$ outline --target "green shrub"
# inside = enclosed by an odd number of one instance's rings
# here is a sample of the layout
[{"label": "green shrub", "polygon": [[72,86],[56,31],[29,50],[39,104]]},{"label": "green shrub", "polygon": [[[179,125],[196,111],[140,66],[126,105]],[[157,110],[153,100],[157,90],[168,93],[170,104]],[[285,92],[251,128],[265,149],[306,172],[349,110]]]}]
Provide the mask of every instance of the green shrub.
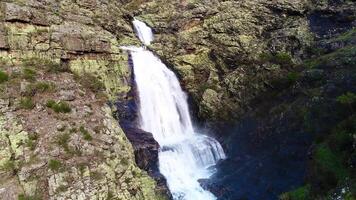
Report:
[{"label": "green shrub", "polygon": [[52,91],[54,90],[55,86],[53,83],[43,82],[36,82],[38,83],[33,83],[29,84],[26,88],[25,95],[29,96],[33,96],[38,93],[42,93]]},{"label": "green shrub", "polygon": [[347,92],[347,93],[342,95],[338,97],[337,96],[337,101],[342,104],[345,104],[350,105],[354,103],[355,101],[356,103],[356,94],[351,92]]},{"label": "green shrub", "polygon": [[90,134],[82,125],[80,128],[81,129],[79,129],[82,134],[84,139],[90,141],[92,140],[92,136]]},{"label": "green shrub", "polygon": [[274,60],[274,62],[281,65],[289,65],[293,64],[291,55],[287,54],[289,53],[283,52],[279,52],[275,55]]},{"label": "green shrub", "polygon": [[298,80],[300,76],[298,72],[290,72],[287,74],[287,78],[290,83],[294,83]]},{"label": "green shrub", "polygon": [[316,150],[315,157],[315,158],[319,166],[322,170],[326,172],[331,173],[339,180],[342,180],[347,177],[348,173],[343,164],[340,156],[333,152],[331,150],[327,145],[323,144],[321,144],[321,146],[320,144]]},{"label": "green shrub", "polygon": [[30,148],[30,150],[34,150],[37,144],[37,141],[38,137],[37,133],[32,133],[34,134],[29,134],[28,136],[28,140],[26,142],[26,146]]},{"label": "green shrub", "polygon": [[63,101],[58,102],[58,103],[53,100],[48,100],[46,104],[47,107],[52,109],[53,110],[57,113],[67,113],[71,112],[71,108],[69,104]]},{"label": "green shrub", "polygon": [[36,71],[33,70],[29,68],[24,68],[22,71],[22,78],[23,78],[29,81],[34,81],[36,79],[36,75],[37,75]]},{"label": "green shrub", "polygon": [[76,80],[84,87],[89,89],[93,92],[98,93],[96,92],[101,92],[105,90],[105,85],[95,76],[89,73],[83,73],[83,74],[75,76]]},{"label": "green shrub", "polygon": [[61,162],[57,160],[51,159],[48,163],[49,170],[50,169],[53,171],[60,171],[58,170],[62,167],[62,163]]},{"label": "green shrub", "polygon": [[16,171],[16,165],[14,161],[13,160],[9,160],[5,162],[2,167],[2,170],[13,173]]},{"label": "green shrub", "polygon": [[1,70],[0,71],[0,84],[5,82],[9,80],[9,78],[8,74],[4,72]]},{"label": "green shrub", "polygon": [[274,55],[270,53],[262,53],[259,55],[259,59],[261,63],[269,62],[277,64],[284,66],[293,65],[292,56],[289,54],[285,52],[279,52]]},{"label": "green shrub", "polygon": [[30,97],[24,97],[20,99],[19,106],[22,109],[26,109],[30,110],[34,108],[35,106],[35,104]]},{"label": "green shrub", "polygon": [[48,59],[36,57],[32,57],[30,58],[26,58],[22,60],[22,63],[24,67],[31,68],[35,68],[45,70],[48,72],[65,72],[69,70],[66,66],[62,66],[58,63]]},{"label": "green shrub", "polygon": [[31,195],[31,196],[23,194],[19,194],[21,195],[18,195],[18,200],[42,200],[41,196],[37,195]]},{"label": "green shrub", "polygon": [[68,133],[65,133],[61,134],[56,137],[56,141],[55,141],[57,145],[61,146],[64,150],[68,152],[70,151],[69,147],[68,143],[69,144],[70,139],[71,135]]},{"label": "green shrub", "polygon": [[308,200],[309,198],[310,190],[310,186],[308,185],[306,186],[300,187],[294,190],[283,194],[280,198],[282,200]]}]

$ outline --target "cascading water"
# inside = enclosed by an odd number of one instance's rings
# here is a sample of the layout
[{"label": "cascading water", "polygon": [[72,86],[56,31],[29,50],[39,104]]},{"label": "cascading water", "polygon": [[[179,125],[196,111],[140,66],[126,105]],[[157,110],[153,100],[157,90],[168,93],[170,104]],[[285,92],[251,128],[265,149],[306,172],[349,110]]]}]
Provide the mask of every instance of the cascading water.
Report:
[{"label": "cascading water", "polygon": [[[140,128],[152,134],[161,147],[159,154],[159,168],[161,173],[166,177],[168,185],[174,199],[189,200],[204,200],[217,199],[214,195],[200,186],[198,180],[210,177],[214,171],[211,167],[215,165],[218,160],[226,158],[224,152],[221,146],[215,139],[195,132],[190,118],[186,95],[181,88],[179,82],[174,73],[165,66],[152,52],[140,47],[123,47],[130,51],[133,63],[135,79],[139,95],[140,109]],[[134,19],[133,23],[137,34],[140,39],[145,45],[149,45],[153,39],[153,35],[151,30],[147,25],[140,21]]]}]

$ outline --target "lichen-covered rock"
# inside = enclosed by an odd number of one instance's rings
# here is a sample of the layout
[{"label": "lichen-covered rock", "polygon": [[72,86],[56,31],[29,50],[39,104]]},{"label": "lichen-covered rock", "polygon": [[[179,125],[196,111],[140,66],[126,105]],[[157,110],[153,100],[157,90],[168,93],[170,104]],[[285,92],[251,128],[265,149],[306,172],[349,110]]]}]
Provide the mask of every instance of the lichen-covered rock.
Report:
[{"label": "lichen-covered rock", "polygon": [[[139,18],[146,22],[154,28],[156,38],[150,48],[160,55],[178,74],[184,87],[190,93],[200,109],[206,109],[206,102],[203,98],[204,91],[208,88],[217,91],[221,104],[227,105],[220,108],[220,114],[210,113],[199,110],[200,117],[212,121],[223,119],[232,119],[240,116],[248,110],[253,99],[271,87],[275,80],[285,76],[301,59],[305,54],[305,50],[312,44],[313,38],[309,28],[309,22],[306,14],[310,8],[309,0],[296,0],[290,1],[286,0],[270,1],[266,0],[220,1],[179,1],[174,2],[162,0],[145,3],[140,7]],[[271,55],[271,59],[264,59],[265,55]],[[217,106],[214,110],[219,110]]]},{"label": "lichen-covered rock", "polygon": [[127,62],[127,54],[120,49],[120,45],[134,45],[139,43],[133,32],[127,12],[124,8],[127,3],[107,0],[82,0],[78,1],[64,0],[29,1],[6,0],[0,2],[0,69],[10,75],[9,81],[0,85],[0,175],[0,199],[16,199],[20,197],[39,199],[142,199],[151,200],[165,198],[156,190],[157,184],[146,172],[137,167],[132,146],[116,121],[111,114],[111,110],[106,106],[107,100],[115,100],[119,96],[124,97],[130,88],[128,80],[131,75]]}]

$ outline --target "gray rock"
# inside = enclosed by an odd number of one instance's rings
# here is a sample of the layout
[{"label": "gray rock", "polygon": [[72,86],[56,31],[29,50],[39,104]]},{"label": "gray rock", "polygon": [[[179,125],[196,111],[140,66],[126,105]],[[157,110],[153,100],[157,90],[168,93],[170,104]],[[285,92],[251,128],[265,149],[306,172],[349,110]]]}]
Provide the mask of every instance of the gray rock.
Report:
[{"label": "gray rock", "polygon": [[69,91],[63,90],[61,91],[60,92],[60,100],[68,101],[72,101],[75,100],[76,97],[74,91]]}]

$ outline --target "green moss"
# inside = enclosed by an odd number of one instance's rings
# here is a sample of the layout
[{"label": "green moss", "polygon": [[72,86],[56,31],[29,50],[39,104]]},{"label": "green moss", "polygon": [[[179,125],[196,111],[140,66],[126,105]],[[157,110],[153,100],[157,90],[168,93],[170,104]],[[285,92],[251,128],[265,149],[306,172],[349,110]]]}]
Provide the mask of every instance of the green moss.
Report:
[{"label": "green moss", "polygon": [[58,102],[58,103],[53,100],[48,100],[46,104],[47,107],[52,109],[53,110],[57,113],[69,113],[71,112],[71,108],[69,104],[63,101]]},{"label": "green moss", "polygon": [[4,72],[1,70],[0,71],[0,84],[5,82],[9,80],[9,78],[8,74]]},{"label": "green moss", "polygon": [[348,173],[346,169],[343,165],[341,158],[326,145],[325,144],[320,144],[316,150],[315,155],[315,157],[316,161],[321,169],[326,172],[329,172],[335,175],[336,178],[341,181],[345,179],[348,175]]},{"label": "green moss", "polygon": [[84,139],[90,141],[92,140],[92,136],[90,135],[89,131],[87,131],[82,125],[79,130],[82,134]]},{"label": "green moss", "polygon": [[24,109],[30,110],[34,108],[35,107],[35,103],[33,101],[31,97],[23,97],[22,99],[21,97],[19,104],[19,108]]},{"label": "green moss", "polygon": [[62,163],[58,160],[53,159],[49,160],[48,165],[49,169],[53,171],[60,171],[58,170],[62,167]]}]

